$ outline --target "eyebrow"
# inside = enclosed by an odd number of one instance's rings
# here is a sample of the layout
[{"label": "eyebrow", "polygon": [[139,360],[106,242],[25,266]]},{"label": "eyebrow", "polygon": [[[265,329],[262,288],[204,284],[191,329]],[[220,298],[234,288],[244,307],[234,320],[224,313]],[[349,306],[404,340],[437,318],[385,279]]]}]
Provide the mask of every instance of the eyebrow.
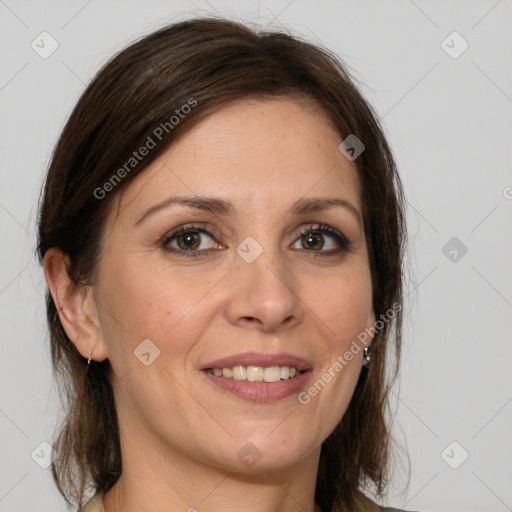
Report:
[{"label": "eyebrow", "polygon": [[[172,196],[148,208],[136,222],[135,226],[140,225],[146,218],[159,211],[175,205],[190,207],[220,215],[232,215],[237,212],[232,202],[216,197],[194,196]],[[335,207],[341,207],[345,209],[355,216],[360,224],[362,224],[362,218],[358,209],[345,199],[333,197],[334,198],[301,198],[290,208],[290,213],[297,215],[301,215],[319,212]]]}]

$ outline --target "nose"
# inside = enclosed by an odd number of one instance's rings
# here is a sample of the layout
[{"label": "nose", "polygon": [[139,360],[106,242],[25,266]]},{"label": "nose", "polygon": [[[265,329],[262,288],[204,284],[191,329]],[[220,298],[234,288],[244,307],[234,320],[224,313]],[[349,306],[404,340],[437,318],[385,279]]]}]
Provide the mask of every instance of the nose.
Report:
[{"label": "nose", "polygon": [[248,328],[255,328],[265,332],[278,331],[291,328],[302,321],[303,313],[303,305],[297,293],[291,270],[287,269],[282,258],[263,252],[252,264],[241,260],[231,274],[230,291],[230,297],[226,312],[231,324]]}]

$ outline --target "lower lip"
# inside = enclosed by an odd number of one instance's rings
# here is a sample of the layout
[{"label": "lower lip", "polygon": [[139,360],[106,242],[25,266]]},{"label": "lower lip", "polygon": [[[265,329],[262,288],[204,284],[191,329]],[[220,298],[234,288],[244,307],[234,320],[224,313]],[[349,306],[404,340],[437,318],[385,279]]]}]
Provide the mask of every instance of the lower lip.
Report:
[{"label": "lower lip", "polygon": [[232,378],[221,377],[213,375],[204,371],[201,371],[212,383],[221,388],[232,393],[238,397],[245,400],[262,403],[277,401],[288,397],[304,388],[311,375],[312,371],[305,371],[295,377],[278,381],[273,383],[259,382],[252,382],[245,380],[236,380]]}]

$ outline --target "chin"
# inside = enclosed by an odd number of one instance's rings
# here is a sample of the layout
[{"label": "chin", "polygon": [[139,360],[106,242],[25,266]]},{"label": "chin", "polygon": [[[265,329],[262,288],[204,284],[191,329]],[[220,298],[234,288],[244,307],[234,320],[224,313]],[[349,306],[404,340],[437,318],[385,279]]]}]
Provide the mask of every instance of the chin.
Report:
[{"label": "chin", "polygon": [[233,442],[229,457],[218,459],[219,452],[216,453],[217,464],[230,471],[247,474],[255,474],[262,472],[288,470],[297,464],[311,454],[317,444],[319,449],[320,444],[305,440],[301,442],[297,441],[291,443],[285,441],[282,435],[277,436],[272,440],[272,434],[252,437],[244,440],[239,437]]}]

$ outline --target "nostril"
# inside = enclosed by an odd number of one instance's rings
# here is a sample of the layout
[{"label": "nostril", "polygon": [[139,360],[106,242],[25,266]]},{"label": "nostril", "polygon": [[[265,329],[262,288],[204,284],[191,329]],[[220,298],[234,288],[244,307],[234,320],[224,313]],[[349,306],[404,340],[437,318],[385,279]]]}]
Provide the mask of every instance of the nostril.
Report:
[{"label": "nostril", "polygon": [[260,320],[255,317],[242,317],[242,320],[245,322],[254,323],[252,322],[256,322],[263,323]]}]

